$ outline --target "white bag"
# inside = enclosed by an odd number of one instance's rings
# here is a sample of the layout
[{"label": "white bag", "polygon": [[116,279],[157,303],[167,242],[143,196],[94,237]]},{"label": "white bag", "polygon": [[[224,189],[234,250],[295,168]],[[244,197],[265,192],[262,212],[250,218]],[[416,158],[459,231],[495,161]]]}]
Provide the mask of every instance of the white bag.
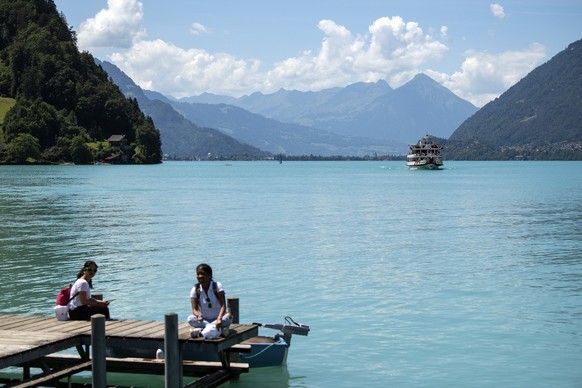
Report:
[{"label": "white bag", "polygon": [[56,305],[54,308],[55,313],[57,320],[61,321],[65,321],[69,319],[68,312],[68,306],[62,306]]}]

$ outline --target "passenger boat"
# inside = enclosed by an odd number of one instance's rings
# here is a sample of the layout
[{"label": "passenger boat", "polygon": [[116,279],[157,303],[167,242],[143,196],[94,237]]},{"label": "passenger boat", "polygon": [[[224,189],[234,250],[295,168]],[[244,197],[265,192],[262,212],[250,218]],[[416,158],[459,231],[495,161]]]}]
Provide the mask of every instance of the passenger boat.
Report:
[{"label": "passenger boat", "polygon": [[436,144],[430,139],[428,134],[427,134],[415,144],[409,146],[406,165],[412,169],[425,169],[434,170],[439,169],[443,166],[442,153],[441,155],[442,146]]}]

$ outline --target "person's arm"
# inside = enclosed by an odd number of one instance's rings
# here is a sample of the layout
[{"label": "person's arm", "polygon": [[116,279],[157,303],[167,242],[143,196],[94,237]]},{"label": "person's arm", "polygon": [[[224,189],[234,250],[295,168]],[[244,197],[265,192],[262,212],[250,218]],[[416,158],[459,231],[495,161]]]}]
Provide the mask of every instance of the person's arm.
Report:
[{"label": "person's arm", "polygon": [[98,306],[105,307],[109,305],[109,301],[99,301],[93,298],[87,298],[87,292],[85,291],[80,291],[79,294],[80,300],[82,305]]},{"label": "person's arm", "polygon": [[202,321],[203,319],[202,315],[200,312],[199,306],[199,302],[198,298],[191,297],[191,301],[192,313],[199,321]]},{"label": "person's arm", "polygon": [[226,313],[226,306],[225,295],[224,291],[220,291],[217,296],[220,304],[220,308],[218,316],[216,322],[216,326],[218,329],[221,325],[222,319],[223,317]]}]

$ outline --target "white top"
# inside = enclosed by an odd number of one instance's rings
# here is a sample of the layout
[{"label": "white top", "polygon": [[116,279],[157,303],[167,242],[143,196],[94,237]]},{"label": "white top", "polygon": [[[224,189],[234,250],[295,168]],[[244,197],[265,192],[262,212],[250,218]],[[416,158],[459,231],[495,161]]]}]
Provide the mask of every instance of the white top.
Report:
[{"label": "white top", "polygon": [[[86,280],[82,278],[77,279],[71,288],[70,293],[70,298],[78,292],[83,291],[87,294],[86,295],[87,299],[91,298],[91,290],[89,284]],[[69,310],[73,310],[77,307],[79,307],[82,305],[80,295],[76,295],[68,304]]]},{"label": "white top", "polygon": [[[217,319],[220,309],[220,303],[217,295],[216,296],[213,289],[212,280],[208,289],[208,294],[204,290],[201,285],[199,286],[200,290],[199,305],[202,312],[203,318],[208,321],[213,321]],[[219,282],[213,282],[216,283],[216,290],[217,294],[221,292],[224,292],[223,285]],[[198,295],[196,291],[196,285],[191,289],[190,296],[192,298],[198,299]],[[207,300],[209,300],[212,307],[210,309],[208,306]]]}]

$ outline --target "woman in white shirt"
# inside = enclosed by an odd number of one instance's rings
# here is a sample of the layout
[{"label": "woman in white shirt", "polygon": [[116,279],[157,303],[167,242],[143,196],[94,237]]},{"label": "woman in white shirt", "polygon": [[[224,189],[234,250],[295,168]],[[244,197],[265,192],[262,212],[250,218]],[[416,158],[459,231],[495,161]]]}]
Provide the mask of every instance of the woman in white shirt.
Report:
[{"label": "woman in white shirt", "polygon": [[71,320],[89,320],[93,314],[104,314],[106,319],[110,319],[109,306],[110,301],[101,301],[91,297],[92,279],[97,273],[97,264],[93,261],[87,261],[79,273],[75,282],[70,291],[70,295],[74,296],[68,304],[69,310],[69,316]]},{"label": "woman in white shirt", "polygon": [[190,294],[192,310],[192,314],[187,319],[188,323],[192,326],[191,333],[192,337],[197,337],[202,336],[206,338],[214,338],[220,335],[227,337],[229,333],[229,327],[232,321],[232,315],[227,312],[224,288],[220,282],[213,281],[212,276],[212,268],[207,264],[199,264],[196,269],[196,275],[198,282],[192,289]]}]

